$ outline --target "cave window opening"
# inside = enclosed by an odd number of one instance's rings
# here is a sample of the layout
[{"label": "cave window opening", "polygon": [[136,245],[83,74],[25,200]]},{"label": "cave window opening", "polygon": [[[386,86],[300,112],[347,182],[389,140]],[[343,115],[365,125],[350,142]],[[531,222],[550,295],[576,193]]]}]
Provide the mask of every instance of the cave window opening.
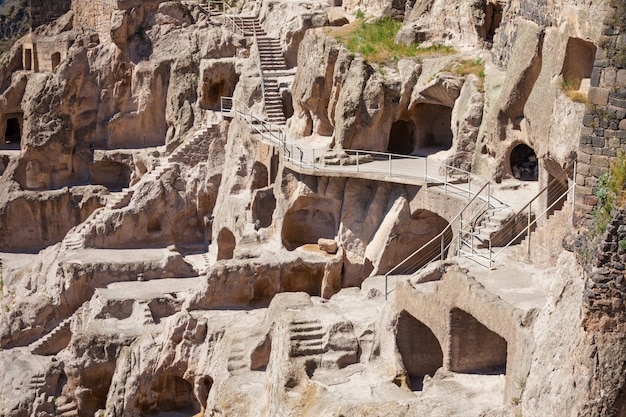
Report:
[{"label": "cave window opening", "polygon": [[7,119],[4,141],[2,148],[7,149],[15,149],[19,150],[21,141],[21,134],[20,121],[18,117],[11,117]]},{"label": "cave window opening", "polygon": [[414,391],[420,391],[423,386],[423,380],[426,375],[433,376],[437,370],[443,366],[443,352],[440,343],[430,328],[404,310],[403,310],[398,317],[396,333],[396,343],[405,368],[407,373],[409,387]]},{"label": "cave window opening", "polygon": [[519,144],[511,151],[510,158],[511,174],[517,179],[523,181],[538,181],[538,160],[534,150],[530,147],[524,144]]},{"label": "cave window opening", "polygon": [[415,144],[414,136],[415,134],[415,125],[413,121],[409,120],[398,120],[392,125],[389,137],[388,152],[394,154],[409,155],[413,152]]},{"label": "cave window opening", "polygon": [[596,52],[596,47],[593,43],[577,38],[569,38],[567,45],[561,73],[563,80],[563,89],[571,91],[580,90],[582,80],[590,78],[594,64]]},{"label": "cave window opening", "polygon": [[24,50],[23,63],[24,70],[31,71],[32,69],[32,49],[28,48]]},{"label": "cave window opening", "polygon": [[57,68],[61,61],[61,56],[60,52],[56,52],[52,54],[51,59],[51,66],[53,72],[56,68]]},{"label": "cave window opening", "polygon": [[450,370],[454,372],[484,374],[506,374],[507,344],[505,339],[485,326],[470,314],[458,308],[453,308],[450,314]]}]

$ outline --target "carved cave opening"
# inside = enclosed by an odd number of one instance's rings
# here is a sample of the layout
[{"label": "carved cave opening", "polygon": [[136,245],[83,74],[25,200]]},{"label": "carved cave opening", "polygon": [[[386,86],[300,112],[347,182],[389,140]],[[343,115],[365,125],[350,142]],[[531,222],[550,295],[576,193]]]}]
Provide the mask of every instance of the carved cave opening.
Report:
[{"label": "carved cave opening", "polygon": [[433,376],[438,369],[443,366],[443,352],[440,343],[430,328],[404,310],[403,310],[398,317],[396,325],[396,345],[400,354],[409,379],[409,384],[412,390],[421,390],[423,382],[424,376],[428,375]]},{"label": "carved cave opening", "polygon": [[33,58],[32,49],[28,48],[24,48],[23,59],[23,66],[24,70],[31,71],[32,69],[32,64]]},{"label": "carved cave opening", "polygon": [[160,375],[158,378],[154,379],[148,393],[141,395],[135,399],[135,405],[143,415],[172,412],[180,413],[186,415],[196,415],[200,410],[200,405],[193,395],[193,387],[186,380],[174,375]]},{"label": "carved cave opening", "polygon": [[51,55],[51,68],[53,72],[56,68],[57,68],[61,61],[61,56],[60,52],[56,52]]},{"label": "carved cave opening", "polygon": [[234,256],[234,252],[236,245],[236,239],[233,233],[227,228],[222,228],[218,234],[218,241],[217,239],[218,247],[217,260],[228,259],[232,259]]},{"label": "carved cave opening", "polygon": [[97,185],[102,185],[106,187],[111,191],[119,191],[129,186],[132,172],[130,167],[124,163],[113,161],[98,161],[93,164],[92,169],[92,184]]},{"label": "carved cave opening", "polygon": [[511,173],[516,179],[524,181],[537,181],[539,168],[538,164],[538,160],[535,152],[532,148],[525,144],[520,144],[513,148],[510,154],[510,161]]},{"label": "carved cave opening", "polygon": [[268,187],[261,190],[255,190],[252,201],[251,212],[253,221],[254,221],[256,230],[269,227],[272,223],[272,219],[276,206],[276,199],[272,187]]},{"label": "carved cave opening", "polygon": [[161,222],[160,222],[159,218],[152,218],[148,220],[147,227],[147,232],[150,234],[159,234],[162,230]]},{"label": "carved cave opening", "polygon": [[548,210],[548,216],[552,215],[554,212],[562,209],[567,198],[567,192],[569,188],[568,183],[568,176],[565,170],[561,168],[557,162],[548,159],[545,163],[545,169],[548,175],[547,194],[547,202],[546,207]]},{"label": "carved cave opening", "polygon": [[19,150],[21,142],[21,123],[22,115],[8,115],[6,122],[6,126],[4,140],[0,144],[0,149],[8,149]]},{"label": "carved cave opening", "polygon": [[565,87],[570,90],[579,90],[580,88],[582,79],[590,78],[594,64],[596,52],[596,46],[591,42],[578,38],[569,38],[567,44],[566,50],[561,73]]},{"label": "carved cave opening", "polygon": [[505,4],[501,3],[497,1],[493,1],[495,2],[486,3],[483,9],[485,16],[485,23],[480,29],[479,33],[483,39],[489,42],[493,42],[496,30],[498,29],[501,23]]},{"label": "carved cave opening", "polygon": [[415,145],[415,123],[411,120],[399,120],[393,123],[389,136],[388,151],[389,153],[405,155],[409,155],[413,152]]},{"label": "carved cave opening", "polygon": [[301,196],[288,210],[284,217],[282,229],[282,241],[284,246],[289,250],[293,250],[301,246],[308,244],[316,244],[320,238],[334,239],[338,230],[337,211],[333,200],[326,198],[314,196]]},{"label": "carved cave opening", "polygon": [[415,146],[414,154],[425,155],[452,148],[453,135],[451,127],[452,108],[440,105],[430,104],[421,104],[416,107],[414,119],[416,125]]},{"label": "carved cave opening", "polygon": [[450,370],[454,372],[493,374],[505,374],[507,358],[507,341],[499,335],[486,327],[470,314],[455,307],[450,313]]}]

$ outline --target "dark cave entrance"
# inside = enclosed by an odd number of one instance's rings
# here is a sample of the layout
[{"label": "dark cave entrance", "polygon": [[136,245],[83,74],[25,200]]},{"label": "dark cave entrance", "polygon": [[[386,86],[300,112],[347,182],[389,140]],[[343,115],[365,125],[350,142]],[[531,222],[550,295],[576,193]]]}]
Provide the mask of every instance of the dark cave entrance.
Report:
[{"label": "dark cave entrance", "polygon": [[24,70],[31,71],[32,69],[32,60],[33,62],[32,55],[32,49],[28,48],[24,48],[23,60],[23,64]]},{"label": "dark cave entrance", "polygon": [[409,379],[409,384],[412,390],[421,390],[423,382],[424,376],[428,375],[433,376],[437,370],[443,366],[443,352],[440,343],[430,328],[404,310],[398,316],[396,331],[396,343]]},{"label": "dark cave entrance", "polygon": [[511,151],[510,160],[511,174],[517,179],[524,181],[538,181],[538,160],[534,150],[526,144],[519,144]]},{"label": "dark cave entrance", "polygon": [[394,154],[409,155],[413,152],[415,145],[415,125],[413,121],[409,120],[398,120],[392,125],[389,137],[388,152]]},{"label": "dark cave entrance", "polygon": [[13,115],[9,115],[6,122],[6,126],[4,139],[1,144],[0,148],[4,149],[8,149],[19,150],[21,142],[21,116]]},{"label": "dark cave entrance", "polygon": [[60,52],[56,52],[52,54],[51,59],[51,66],[53,72],[56,68],[57,68],[61,61],[61,56]]}]

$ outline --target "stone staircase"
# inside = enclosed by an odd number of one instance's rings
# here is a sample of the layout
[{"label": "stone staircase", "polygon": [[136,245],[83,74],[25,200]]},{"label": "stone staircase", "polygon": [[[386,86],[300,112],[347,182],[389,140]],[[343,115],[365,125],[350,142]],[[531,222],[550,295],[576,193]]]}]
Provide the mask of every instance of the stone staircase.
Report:
[{"label": "stone staircase", "polygon": [[246,350],[246,346],[245,339],[238,335],[247,334],[246,332],[242,330],[232,329],[235,336],[231,337],[229,353],[227,361],[227,370],[233,375],[238,375],[248,370],[250,366],[249,365],[248,356]]},{"label": "stone staircase", "polygon": [[271,37],[264,36],[257,38],[257,45],[259,50],[261,65],[264,75],[269,71],[283,71],[287,69],[287,67],[279,40]]},{"label": "stone staircase", "polygon": [[291,347],[290,352],[290,357],[295,357],[319,355],[325,353],[325,348],[323,339],[326,333],[320,320],[316,319],[312,320],[294,320],[290,322],[289,327]]},{"label": "stone staircase", "polygon": [[268,79],[265,80],[265,108],[268,122],[283,125],[285,124],[286,120],[283,108],[282,99],[279,91],[277,79]]},{"label": "stone staircase", "polygon": [[266,33],[262,27],[257,17],[251,16],[240,16],[238,20],[242,26],[243,31],[245,36],[252,36],[256,33],[257,36],[266,36]]},{"label": "stone staircase", "polygon": [[55,328],[49,333],[42,337],[38,340],[29,345],[30,352],[37,355],[55,355],[67,346],[71,338],[72,334],[70,326],[71,325],[72,315],[64,320]]},{"label": "stone staircase", "polygon": [[46,383],[45,374],[41,373],[37,373],[32,376],[29,381],[28,386],[29,391],[36,392],[40,389],[44,387],[45,387]]},{"label": "stone staircase", "polygon": [[[485,248],[489,246],[489,241],[491,241],[492,246],[498,246],[504,242],[508,243],[507,239],[511,237],[507,231],[512,230],[513,232],[515,228],[511,229],[510,225],[515,215],[514,211],[508,207],[498,207],[496,208],[492,208],[487,211],[478,225],[474,229],[474,236],[477,240],[476,248]],[[514,237],[515,233],[511,236]]]},{"label": "stone staircase", "polygon": [[247,36],[254,36],[256,32],[256,44],[259,52],[261,77],[263,77],[264,85],[264,97],[266,113],[268,122],[282,125],[286,122],[277,79],[278,71],[286,71],[287,67],[279,40],[268,36],[262,27],[257,17],[242,16],[241,21],[243,25],[244,34]]},{"label": "stone staircase", "polygon": [[183,143],[168,156],[161,159],[157,166],[143,175],[137,183],[131,187],[123,188],[119,193],[111,193],[105,205],[99,209],[95,210],[76,230],[66,236],[61,243],[62,250],[76,250],[84,247],[85,239],[86,235],[99,223],[101,223],[105,215],[111,210],[119,209],[128,205],[135,191],[143,184],[147,182],[157,181],[168,171],[174,166],[174,163],[182,159],[208,137],[211,126],[197,130],[192,139]]},{"label": "stone staircase", "polygon": [[79,416],[78,408],[75,401],[71,400],[64,396],[60,396],[54,401],[55,407],[55,415],[62,417],[75,417]]}]

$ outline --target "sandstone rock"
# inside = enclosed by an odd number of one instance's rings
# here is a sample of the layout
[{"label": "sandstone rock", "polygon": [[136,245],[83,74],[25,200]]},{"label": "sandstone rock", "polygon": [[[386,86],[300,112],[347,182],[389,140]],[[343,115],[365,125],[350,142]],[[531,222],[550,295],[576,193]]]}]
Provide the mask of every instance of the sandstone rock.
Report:
[{"label": "sandstone rock", "polygon": [[334,254],[337,253],[338,247],[338,245],[336,241],[331,239],[320,238],[319,240],[318,238],[318,245],[320,249],[330,254]]}]

